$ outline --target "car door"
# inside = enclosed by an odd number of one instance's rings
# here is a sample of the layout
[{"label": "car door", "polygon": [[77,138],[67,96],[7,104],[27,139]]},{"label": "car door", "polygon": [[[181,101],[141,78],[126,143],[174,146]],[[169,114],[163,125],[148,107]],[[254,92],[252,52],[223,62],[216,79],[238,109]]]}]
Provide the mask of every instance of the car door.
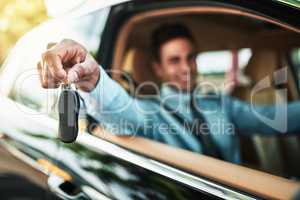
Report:
[{"label": "car door", "polygon": [[73,176],[73,180],[82,190],[88,196],[92,199],[101,199],[104,195],[106,199],[198,199],[254,199],[253,196],[243,192],[239,192],[227,187],[183,171],[170,165],[165,164],[127,149],[108,140],[86,132],[79,135],[75,144],[63,144],[59,154],[60,160],[57,164]]},{"label": "car door", "polygon": [[[109,135],[102,135],[102,137],[90,130],[87,132],[80,134],[77,140],[74,144],[61,144],[61,148],[59,152],[60,161],[58,165],[64,168],[69,173],[73,175],[74,181],[86,194],[92,198],[103,197],[110,199],[219,199],[260,199],[259,195],[242,192],[238,189],[211,180],[207,177],[200,176],[183,170],[169,163],[167,164],[149,156],[156,153],[143,155],[146,151],[159,153],[161,147],[151,141],[144,142],[144,139],[125,139],[115,138],[111,139]],[[104,68],[110,69],[114,52],[114,46],[119,29],[127,19],[135,10],[134,4],[129,3],[127,4],[121,4],[113,8],[110,14],[107,22],[98,54],[98,61],[103,64]],[[147,8],[142,6],[137,11],[147,10]],[[93,127],[98,126],[98,123],[90,125]],[[151,8],[160,7],[157,3],[156,6],[151,6]],[[183,5],[188,3],[179,2],[178,4]],[[153,149],[147,148],[149,143]],[[214,164],[222,166],[221,162]],[[175,7],[177,4],[171,4]],[[145,151],[139,150],[143,148]]]},{"label": "car door", "polygon": [[[56,155],[58,151],[56,136],[56,123],[46,115],[38,111],[41,102],[36,101],[27,97],[27,93],[34,89],[26,86],[31,85],[36,85],[38,77],[26,74],[27,79],[13,84],[11,92],[9,96],[1,96],[0,105],[0,116],[1,126],[0,124],[1,140],[0,138],[2,152],[1,165],[1,198],[10,199],[21,197],[35,199],[45,199],[54,198],[47,186],[47,181],[50,165],[54,166],[56,161]],[[21,87],[18,99],[14,94],[19,87]]]},{"label": "car door", "polygon": [[[58,131],[58,120],[57,101],[60,90],[46,90],[41,87],[36,65],[39,61],[42,54],[46,49],[48,43],[53,42],[58,42],[65,38],[68,38],[81,41],[92,54],[100,40],[99,36],[105,23],[105,17],[108,13],[108,9],[104,9],[100,12],[94,12],[79,19],[71,19],[67,15],[57,19],[50,20],[35,28],[20,39],[5,61],[1,69],[0,80],[1,84],[0,117],[1,121],[0,125],[1,141],[2,147],[6,155],[10,157],[2,161],[3,165],[3,175],[10,172],[6,170],[11,166],[11,172],[20,171],[19,175],[27,177],[31,177],[30,181],[38,182],[46,190],[45,194],[37,196],[38,199],[42,199],[53,198],[49,190],[64,199],[85,198],[79,193],[73,194],[76,187],[70,184],[71,175],[66,173],[63,169],[57,167],[60,143],[57,139]],[[100,19],[97,26],[93,25],[93,19]],[[13,194],[12,190],[7,190],[6,194]],[[19,159],[14,161],[12,155],[16,156]],[[34,190],[27,190],[32,194]],[[4,175],[3,180],[8,178]],[[31,195],[30,198],[36,198],[36,197]],[[22,196],[21,191],[19,195]]]},{"label": "car door", "polygon": [[[293,13],[293,16],[298,16],[299,12],[297,8],[293,8],[277,2],[262,2],[258,3],[246,1],[193,1],[167,1],[163,3],[156,1],[148,1],[148,4],[136,2],[118,5],[113,8],[109,20],[109,22],[102,37],[105,38],[101,44],[98,54],[98,59],[106,69],[110,70],[122,65],[121,60],[127,56],[123,53],[124,49],[120,48],[128,38],[132,40],[132,38],[122,35],[122,29],[126,29],[123,33],[128,33],[130,28],[134,25],[141,16],[136,17],[134,16],[149,11],[159,9],[192,5],[195,7],[198,6],[220,6],[223,8],[232,8],[238,10],[238,12],[247,12],[261,16],[266,16],[273,19],[277,22],[281,22],[284,26],[289,25],[295,28],[299,28],[299,25],[295,19],[291,15],[287,18],[283,17],[283,13]],[[263,166],[264,163],[268,163],[268,166],[272,165],[274,167],[277,160],[273,157],[280,157],[280,153],[273,153],[272,156],[265,160],[261,161]],[[272,142],[266,142],[269,146],[265,145],[266,148],[271,148],[277,145]],[[291,138],[295,144],[294,146],[297,146],[297,139]],[[263,152],[260,156],[265,158],[265,153]],[[267,167],[263,167],[264,171],[268,171]],[[157,11],[153,16],[160,15]],[[139,32],[137,30],[134,35],[137,36]],[[139,62],[140,66],[146,62]],[[252,152],[246,149],[247,153]],[[130,21],[131,16],[134,20]],[[119,41],[122,45],[118,46]],[[287,167],[291,168],[292,164]],[[118,33],[121,35],[119,39]],[[273,140],[268,138],[265,140]],[[128,147],[125,143],[124,147]],[[273,170],[273,174],[275,174],[275,170]],[[134,39],[138,40],[138,38],[136,37]],[[272,152],[279,152],[276,150]],[[295,157],[293,161],[296,161]],[[278,148],[276,147],[272,149]]]}]

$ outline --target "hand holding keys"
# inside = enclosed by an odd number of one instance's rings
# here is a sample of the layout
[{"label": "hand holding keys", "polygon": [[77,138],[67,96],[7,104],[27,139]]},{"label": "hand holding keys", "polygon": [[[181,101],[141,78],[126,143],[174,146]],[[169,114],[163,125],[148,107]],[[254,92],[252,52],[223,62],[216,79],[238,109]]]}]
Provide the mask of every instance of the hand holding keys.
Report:
[{"label": "hand holding keys", "polygon": [[37,67],[40,77],[40,81],[43,88],[58,88],[62,83],[62,90],[59,99],[59,138],[64,142],[70,143],[75,141],[77,137],[79,129],[78,126],[78,122],[80,106],[79,96],[77,92],[70,87],[71,83],[76,85],[77,88],[85,92],[90,92],[95,88],[99,78],[100,78],[100,71],[98,63],[95,60],[87,51],[83,46],[72,40],[66,39],[56,44],[49,44],[46,51],[42,55],[42,60],[38,63]]}]

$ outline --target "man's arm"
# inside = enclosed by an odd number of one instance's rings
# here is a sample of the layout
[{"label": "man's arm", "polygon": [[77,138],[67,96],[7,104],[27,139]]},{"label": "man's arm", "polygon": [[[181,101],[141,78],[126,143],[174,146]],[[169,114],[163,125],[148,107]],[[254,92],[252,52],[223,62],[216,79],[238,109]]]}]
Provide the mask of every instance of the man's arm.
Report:
[{"label": "man's arm", "polygon": [[229,116],[234,125],[238,129],[240,134],[246,135],[255,134],[260,134],[268,136],[272,135],[287,134],[285,133],[292,134],[300,133],[300,125],[299,121],[300,113],[300,101],[288,103],[287,105],[282,104],[276,105],[271,105],[261,106],[255,105],[251,106],[251,104],[239,100],[234,98],[228,97],[226,101],[229,109]]},{"label": "man's arm", "polygon": [[[101,66],[99,66],[100,71],[100,75],[99,80],[95,88],[91,91],[87,93],[85,92],[79,92],[84,98],[87,109],[87,113],[94,117],[99,122],[107,129],[111,132],[115,134],[130,135],[137,135],[147,137],[151,137],[151,132],[150,130],[153,122],[154,116],[149,114],[153,107],[150,105],[154,102],[149,102],[144,100],[140,100],[132,97],[116,81],[110,78]],[[145,130],[145,127],[148,127],[148,134]]]},{"label": "man's arm", "polygon": [[[37,65],[40,76],[42,87],[47,88],[58,88],[61,83],[74,83],[81,92],[84,97],[87,108],[87,112],[96,118],[101,123],[112,132],[118,134],[146,134],[142,128],[146,123],[152,123],[153,115],[149,115],[146,110],[150,105],[144,101],[137,100],[128,95],[126,91],[117,83],[113,80],[109,78],[105,72],[85,49],[85,48],[76,42],[71,40],[64,40],[50,48],[42,55],[42,62]],[[151,126],[147,126],[149,131]]]}]

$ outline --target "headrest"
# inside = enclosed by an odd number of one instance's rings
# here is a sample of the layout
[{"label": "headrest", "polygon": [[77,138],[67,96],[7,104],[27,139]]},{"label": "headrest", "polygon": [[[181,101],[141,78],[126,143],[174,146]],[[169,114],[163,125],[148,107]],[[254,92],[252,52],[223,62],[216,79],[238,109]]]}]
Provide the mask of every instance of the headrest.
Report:
[{"label": "headrest", "polygon": [[140,48],[133,48],[129,50],[128,50],[124,59],[123,66],[124,71],[125,71],[132,76],[131,77],[137,85],[137,86],[139,90],[139,94],[156,94],[155,89],[155,87],[159,87],[160,83],[159,79],[156,76],[154,71],[153,70],[151,59],[151,54],[148,50]]}]

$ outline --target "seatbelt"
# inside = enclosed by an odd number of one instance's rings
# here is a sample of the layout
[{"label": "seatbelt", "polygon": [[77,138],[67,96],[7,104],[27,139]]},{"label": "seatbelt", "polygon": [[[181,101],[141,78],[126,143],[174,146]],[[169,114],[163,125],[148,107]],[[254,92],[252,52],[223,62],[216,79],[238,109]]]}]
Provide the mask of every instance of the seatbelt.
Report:
[{"label": "seatbelt", "polygon": [[195,106],[196,104],[194,96],[194,92],[193,92],[191,97],[190,105],[192,112],[194,122],[196,122],[196,127],[194,126],[192,126],[196,128],[196,130],[193,130],[193,134],[197,136],[197,137],[200,141],[202,145],[204,150],[203,151],[204,154],[210,156],[217,158],[222,159],[222,155],[219,148],[218,147],[214,142],[212,139],[208,124],[205,119],[202,113],[200,111],[199,112]]},{"label": "seatbelt", "polygon": [[186,129],[196,136],[197,139],[202,146],[202,150],[204,155],[210,156],[216,158],[222,159],[221,153],[220,152],[217,146],[213,143],[209,130],[210,129],[206,126],[203,131],[203,125],[201,124],[205,123],[207,125],[203,116],[195,107],[195,105],[193,102],[193,98],[191,98],[190,104],[192,112],[193,118],[193,122],[189,122],[185,120],[186,119],[175,110],[171,108],[166,104],[160,101],[160,102],[164,109],[168,111],[178,123],[179,123]]}]

